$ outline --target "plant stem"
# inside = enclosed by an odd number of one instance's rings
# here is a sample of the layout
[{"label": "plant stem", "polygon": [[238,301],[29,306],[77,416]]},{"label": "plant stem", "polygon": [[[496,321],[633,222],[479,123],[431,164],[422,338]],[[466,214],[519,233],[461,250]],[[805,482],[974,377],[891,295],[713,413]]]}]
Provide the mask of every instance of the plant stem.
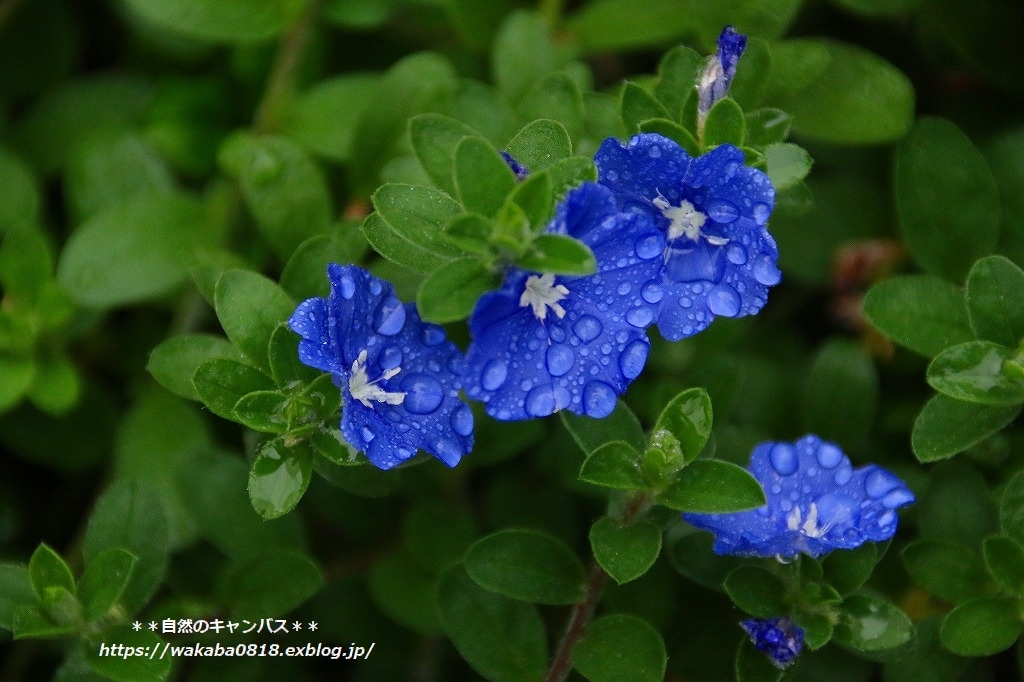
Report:
[{"label": "plant stem", "polygon": [[283,36],[272,66],[263,95],[256,110],[253,125],[253,132],[259,135],[272,133],[277,129],[282,107],[290,91],[294,86],[295,77],[311,32],[320,11],[323,0],[309,0],[302,12]]},{"label": "plant stem", "polygon": [[584,633],[596,609],[608,580],[609,576],[596,561],[593,561],[584,596],[573,608],[566,631],[559,645],[550,667],[544,679],[545,682],[564,682],[571,668],[571,651]]}]

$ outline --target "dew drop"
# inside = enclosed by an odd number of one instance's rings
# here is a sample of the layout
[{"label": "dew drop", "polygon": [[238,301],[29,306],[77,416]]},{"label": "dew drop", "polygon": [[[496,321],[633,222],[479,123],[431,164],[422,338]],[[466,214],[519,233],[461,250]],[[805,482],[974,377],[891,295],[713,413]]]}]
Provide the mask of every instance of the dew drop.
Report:
[{"label": "dew drop", "polygon": [[481,383],[484,389],[488,391],[495,391],[503,385],[507,377],[508,371],[506,362],[500,359],[493,359],[485,364],[481,376]]},{"label": "dew drop", "polygon": [[771,209],[766,203],[758,202],[752,207],[753,217],[757,225],[764,225],[767,221],[771,213]]},{"label": "dew drop", "polygon": [[637,328],[644,328],[652,323],[653,317],[653,313],[649,308],[643,307],[635,307],[628,310],[625,316],[628,323]]},{"label": "dew drop", "polygon": [[463,453],[461,448],[454,442],[446,438],[440,438],[434,445],[433,454],[449,467],[454,467],[459,461]]},{"label": "dew drop", "polygon": [[559,377],[565,375],[572,367],[575,361],[575,356],[572,350],[566,345],[550,345],[546,353],[545,361],[548,371],[553,377]]},{"label": "dew drop", "polygon": [[824,443],[817,449],[816,456],[819,465],[826,469],[833,469],[843,460],[844,456],[841,450],[837,447],[829,443]]},{"label": "dew drop", "polygon": [[888,509],[895,509],[914,501],[915,497],[907,488],[899,487],[886,494],[882,499],[882,505]]},{"label": "dew drop", "polygon": [[664,292],[660,284],[652,280],[646,283],[641,290],[641,297],[647,302],[651,304],[655,304],[661,301]]},{"label": "dew drop", "polygon": [[748,255],[746,250],[741,244],[731,243],[726,250],[726,256],[729,262],[735,265],[742,265],[746,263],[748,259]]},{"label": "dew drop", "polygon": [[724,199],[715,199],[710,202],[707,208],[708,216],[713,220],[720,223],[732,223],[739,217],[740,213],[738,207],[731,202]]},{"label": "dew drop", "polygon": [[[603,330],[601,323],[598,319],[590,315],[582,315],[573,326],[573,330],[576,335],[582,342],[587,343],[598,337]],[[554,333],[551,337],[554,338]]]},{"label": "dew drop", "polygon": [[424,344],[428,346],[434,346],[439,344],[445,340],[446,336],[445,331],[439,326],[431,324],[425,324],[421,331],[421,339]]},{"label": "dew drop", "polygon": [[617,293],[621,296],[627,295],[631,290],[631,286],[629,282],[623,282],[618,285],[617,289]]},{"label": "dew drop", "polygon": [[383,370],[388,370],[397,367],[401,364],[403,357],[401,350],[397,346],[389,345],[383,349],[378,359],[378,363]]},{"label": "dew drop", "polygon": [[740,311],[741,300],[739,295],[734,288],[727,284],[721,283],[712,288],[708,295],[708,305],[711,311],[716,315],[726,317],[735,317]]},{"label": "dew drop", "polygon": [[342,274],[338,280],[341,296],[347,300],[352,298],[355,292],[355,283],[351,276],[347,274]]},{"label": "dew drop", "polygon": [[361,435],[365,444],[369,444],[375,437],[375,435],[371,429],[367,426],[363,426],[361,430]]},{"label": "dew drop", "polygon": [[566,339],[566,330],[559,324],[551,324],[549,327],[549,334],[552,341],[556,343],[563,343]]},{"label": "dew drop", "polygon": [[637,256],[646,261],[661,255],[664,249],[663,237],[659,234],[652,234],[639,238],[634,247]]},{"label": "dew drop", "polygon": [[834,479],[836,484],[840,486],[846,485],[852,478],[853,474],[851,465],[847,462],[842,464],[835,474]]},{"label": "dew drop", "polygon": [[792,445],[785,443],[776,443],[772,448],[769,454],[770,464],[777,473],[783,476],[788,476],[796,472],[799,462],[796,450]]},{"label": "dew drop", "polygon": [[396,297],[392,296],[385,300],[376,311],[374,326],[378,333],[387,336],[391,336],[400,332],[404,325],[406,318],[406,311],[404,306]]},{"label": "dew drop", "polygon": [[552,414],[555,410],[555,398],[551,385],[546,386],[538,386],[531,390],[526,396],[524,403],[524,407],[527,415],[533,417],[543,417]]},{"label": "dew drop", "polygon": [[609,170],[605,175],[605,179],[611,182],[615,182],[618,180],[619,176],[618,172],[614,170]]},{"label": "dew drop", "polygon": [[616,394],[613,388],[606,383],[598,380],[593,380],[585,385],[583,393],[583,410],[589,416],[595,418],[603,418],[607,416],[614,410],[616,403]]},{"label": "dew drop", "polygon": [[870,472],[865,480],[865,491],[870,498],[877,499],[881,498],[894,489],[901,486],[901,481],[893,474],[881,468],[876,468]]},{"label": "dew drop", "polygon": [[662,156],[662,152],[661,148],[657,145],[653,145],[648,148],[648,155],[652,158],[659,158]]},{"label": "dew drop", "polygon": [[444,391],[439,381],[430,375],[419,373],[406,376],[400,383],[400,388],[407,394],[402,404],[409,413],[416,414],[431,414],[437,410],[444,398]]},{"label": "dew drop", "polygon": [[382,284],[379,280],[375,278],[371,278],[369,284],[369,289],[372,295],[376,296],[380,294],[383,288]]},{"label": "dew drop", "polygon": [[449,419],[452,429],[461,436],[469,436],[473,429],[474,424],[474,420],[472,412],[468,405],[461,403],[452,413]]},{"label": "dew drop", "polygon": [[640,339],[635,339],[621,353],[618,360],[620,370],[625,377],[630,380],[634,379],[640,374],[644,367],[649,351],[649,344]]},{"label": "dew drop", "polygon": [[778,283],[781,279],[781,273],[774,263],[769,258],[762,258],[757,261],[753,268],[753,274],[755,279],[760,283],[767,286],[772,286]]},{"label": "dew drop", "polygon": [[895,523],[896,519],[896,514],[892,511],[886,511],[878,520],[878,525],[883,528],[891,526]]},{"label": "dew drop", "polygon": [[692,300],[686,296],[684,296],[679,299],[679,303],[680,307],[685,308],[689,308],[692,304]]}]

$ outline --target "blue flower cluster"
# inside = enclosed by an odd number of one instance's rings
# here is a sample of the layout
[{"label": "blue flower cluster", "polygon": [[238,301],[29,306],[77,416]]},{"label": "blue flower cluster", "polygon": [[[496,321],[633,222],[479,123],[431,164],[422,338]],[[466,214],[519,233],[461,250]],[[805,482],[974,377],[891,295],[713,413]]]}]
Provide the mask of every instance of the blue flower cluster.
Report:
[{"label": "blue flower cluster", "polygon": [[838,446],[809,434],[794,443],[768,442],[759,444],[752,453],[749,470],[763,487],[768,502],[760,508],[742,512],[720,514],[686,513],[682,517],[691,524],[715,534],[714,551],[719,554],[787,558],[802,553],[817,557],[836,549],[852,549],[868,541],[886,541],[896,533],[898,519],[896,510],[914,501],[915,497],[905,483],[894,474],[874,464],[855,469]]},{"label": "blue flower cluster", "polygon": [[769,619],[748,619],[741,622],[740,626],[746,631],[755,647],[769,656],[773,663],[781,669],[787,667],[803,649],[804,641],[804,633],[803,629],[795,625],[789,617],[777,617]]}]

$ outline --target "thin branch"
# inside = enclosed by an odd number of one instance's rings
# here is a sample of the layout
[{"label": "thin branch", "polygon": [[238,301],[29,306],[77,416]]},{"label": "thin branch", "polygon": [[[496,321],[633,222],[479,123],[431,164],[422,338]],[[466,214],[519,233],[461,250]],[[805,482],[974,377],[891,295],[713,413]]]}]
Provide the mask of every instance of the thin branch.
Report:
[{"label": "thin branch", "polygon": [[608,574],[603,570],[596,560],[592,565],[584,596],[573,608],[565,634],[560,642],[550,667],[544,679],[545,682],[563,682],[571,669],[571,653],[573,648],[585,632],[600,600],[609,578]]}]

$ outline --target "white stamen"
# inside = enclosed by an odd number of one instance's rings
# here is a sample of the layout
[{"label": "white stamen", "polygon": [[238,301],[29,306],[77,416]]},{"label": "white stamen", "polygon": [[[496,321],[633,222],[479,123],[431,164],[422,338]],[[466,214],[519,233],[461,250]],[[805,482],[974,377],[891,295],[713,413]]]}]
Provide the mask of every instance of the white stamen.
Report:
[{"label": "white stamen", "polygon": [[[669,242],[683,235],[696,242],[703,234],[701,230],[707,219],[706,215],[695,208],[693,204],[684,199],[679,206],[672,206],[664,197],[659,195],[651,201],[670,222],[668,233]],[[714,237],[715,241],[709,235],[708,240],[714,245],[720,245],[727,242],[719,242],[722,238]]]},{"label": "white stamen", "polygon": [[809,506],[807,518],[803,520],[800,507],[794,507],[786,519],[788,531],[798,531],[809,538],[820,538],[827,534],[835,525],[849,516],[849,512],[835,515],[823,526],[819,526],[818,509],[816,502],[812,502]]},{"label": "white stamen", "polygon": [[520,307],[532,306],[534,315],[541,321],[545,320],[548,306],[552,309],[560,320],[565,314],[565,309],[557,302],[567,297],[570,292],[564,285],[554,285],[555,274],[547,273],[542,275],[533,275],[529,276],[519,302]]},{"label": "white stamen", "polygon": [[349,390],[353,398],[361,402],[364,406],[372,408],[372,401],[395,405],[403,404],[406,392],[388,392],[375,385],[379,380],[389,380],[401,371],[400,367],[385,370],[380,378],[370,382],[366,371],[367,351],[363,349],[357,358],[353,363],[349,383]]}]

